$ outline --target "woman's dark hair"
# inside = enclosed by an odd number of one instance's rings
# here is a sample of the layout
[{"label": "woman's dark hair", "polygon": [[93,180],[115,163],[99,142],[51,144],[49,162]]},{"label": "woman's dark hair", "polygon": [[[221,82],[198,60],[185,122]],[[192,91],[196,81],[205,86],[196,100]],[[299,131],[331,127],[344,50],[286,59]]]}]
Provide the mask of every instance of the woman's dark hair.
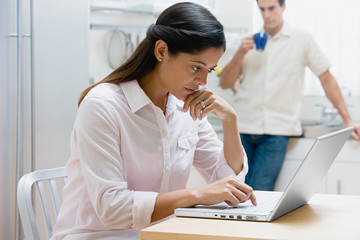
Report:
[{"label": "woman's dark hair", "polygon": [[102,83],[112,83],[116,84],[125,81],[134,80],[138,80],[154,69],[158,60],[155,58],[154,49],[156,41],[162,39],[168,46],[168,50],[171,55],[175,55],[181,52],[192,54],[198,53],[210,47],[221,48],[225,51],[226,45],[224,33],[222,24],[205,8],[201,5],[189,2],[182,2],[173,5],[163,11],[158,18],[156,22],[148,27],[145,39],[142,41],[128,60],[99,82],[94,84],[83,91],[79,99],[78,104],[79,106],[87,93],[95,86]]}]

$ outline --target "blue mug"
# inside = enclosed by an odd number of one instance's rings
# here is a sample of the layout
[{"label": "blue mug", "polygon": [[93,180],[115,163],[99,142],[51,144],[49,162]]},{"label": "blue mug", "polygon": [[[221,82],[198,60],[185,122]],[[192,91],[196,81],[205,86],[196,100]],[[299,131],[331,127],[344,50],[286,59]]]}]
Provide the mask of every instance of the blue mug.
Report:
[{"label": "blue mug", "polygon": [[263,51],[265,48],[266,43],[268,39],[268,34],[265,32],[260,32],[255,34],[254,34],[253,38],[255,42],[256,48],[256,50],[261,51]]}]

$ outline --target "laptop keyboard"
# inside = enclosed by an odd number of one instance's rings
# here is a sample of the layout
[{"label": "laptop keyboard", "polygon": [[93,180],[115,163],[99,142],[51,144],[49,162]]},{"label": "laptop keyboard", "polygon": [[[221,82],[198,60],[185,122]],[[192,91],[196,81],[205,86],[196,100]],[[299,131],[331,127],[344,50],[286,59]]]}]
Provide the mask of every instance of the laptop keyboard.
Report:
[{"label": "laptop keyboard", "polygon": [[251,213],[262,212],[260,213],[267,212],[271,212],[275,207],[281,196],[281,194],[260,194],[256,196],[257,201],[258,205],[257,206],[253,206],[250,200],[244,203],[239,204],[235,206],[230,206],[226,209],[228,210],[241,209],[241,212],[247,212]]},{"label": "laptop keyboard", "polygon": [[249,200],[243,203],[241,203],[235,206],[230,206],[223,202],[221,203],[208,206],[202,205],[198,205],[194,207],[196,208],[215,209],[220,210],[225,213],[233,213],[233,212],[238,210],[245,214],[249,213],[250,214],[255,214],[260,213],[262,214],[272,212],[280,198],[282,194],[282,193],[277,194],[275,193],[267,193],[263,194],[261,193],[257,193],[256,196],[257,201],[258,205],[256,206],[252,205],[251,201]]}]

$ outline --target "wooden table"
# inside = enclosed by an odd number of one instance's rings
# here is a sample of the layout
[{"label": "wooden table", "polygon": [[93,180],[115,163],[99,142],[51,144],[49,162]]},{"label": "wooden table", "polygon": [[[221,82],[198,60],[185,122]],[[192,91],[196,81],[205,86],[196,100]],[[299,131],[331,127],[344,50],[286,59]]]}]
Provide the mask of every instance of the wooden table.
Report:
[{"label": "wooden table", "polygon": [[211,219],[185,218],[175,217],[162,222],[147,228],[141,231],[141,240],[175,240],[184,239],[193,240],[211,240],[215,239],[219,240],[252,239],[299,239],[304,240],[315,239],[330,240],[328,239],[349,240],[360,240],[360,196],[320,194],[314,194],[309,203],[271,222],[260,222],[225,220]]}]

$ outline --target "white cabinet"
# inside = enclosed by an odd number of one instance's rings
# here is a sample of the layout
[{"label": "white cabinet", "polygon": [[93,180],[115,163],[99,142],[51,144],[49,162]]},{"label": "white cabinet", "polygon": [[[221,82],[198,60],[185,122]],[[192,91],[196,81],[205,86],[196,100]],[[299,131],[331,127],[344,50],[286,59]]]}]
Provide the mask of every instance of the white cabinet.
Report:
[{"label": "white cabinet", "polygon": [[327,178],[327,193],[334,194],[360,195],[360,163],[343,163],[334,163],[332,167],[329,171]]},{"label": "white cabinet", "polygon": [[327,192],[333,194],[343,194],[360,195],[360,143],[353,140],[348,140],[339,155],[330,169],[327,176]]}]

